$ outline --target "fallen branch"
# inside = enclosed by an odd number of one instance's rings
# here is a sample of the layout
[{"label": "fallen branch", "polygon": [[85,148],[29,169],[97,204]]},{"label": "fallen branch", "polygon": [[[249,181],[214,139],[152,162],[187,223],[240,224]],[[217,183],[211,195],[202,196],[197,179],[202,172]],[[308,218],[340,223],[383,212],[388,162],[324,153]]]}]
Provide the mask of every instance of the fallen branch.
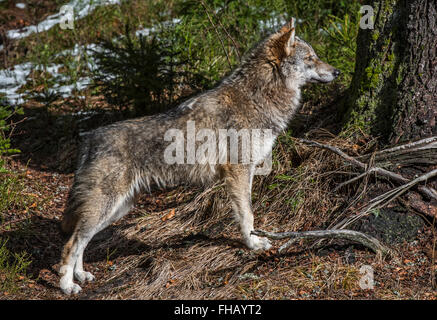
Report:
[{"label": "fallen branch", "polygon": [[345,227],[349,225],[358,220],[372,210],[379,208],[386,205],[397,198],[403,194],[417,183],[425,181],[430,178],[437,176],[437,168],[413,180],[406,184],[402,185],[372,199],[367,206],[358,213],[351,218],[344,220],[338,225],[334,227]]},{"label": "fallen branch", "polygon": [[[432,165],[437,163],[437,136],[436,136],[409,143],[383,150],[378,151],[374,154],[376,162],[384,162],[388,161],[395,166],[404,164],[427,164]],[[365,161],[369,158],[368,154],[356,158]]]},{"label": "fallen branch", "polygon": [[360,232],[351,230],[321,230],[297,232],[289,232],[275,233],[259,230],[252,231],[251,234],[265,237],[276,240],[291,238],[289,241],[280,247],[279,252],[281,252],[290,246],[299,239],[318,239],[322,238],[327,239],[344,239],[359,243],[369,248],[378,254],[387,255],[391,253],[390,249],[381,244],[377,239]]},{"label": "fallen branch", "polygon": [[411,152],[409,151],[428,149],[432,149],[437,147],[437,137],[431,137],[429,138],[428,138],[417,141],[410,143],[379,151],[376,154],[377,156],[385,154],[393,153],[406,150],[406,151]]},{"label": "fallen branch", "polygon": [[355,166],[362,169],[367,170],[367,165],[346,154],[338,148],[330,145],[324,144],[319,143],[314,141],[303,139],[295,139],[298,141],[302,143],[307,145],[312,146],[331,151],[331,152],[335,153],[343,158]]},{"label": "fallen branch", "polygon": [[[373,167],[369,170],[367,165],[356,159],[348,155],[336,147],[330,145],[322,144],[317,142],[304,139],[296,139],[301,143],[312,146],[328,150],[337,154],[350,163],[354,166],[365,171],[369,174],[370,172],[374,172],[380,175],[399,183],[406,184],[410,183],[411,181],[398,174],[392,172],[382,168],[377,167]],[[433,188],[420,185],[417,188],[420,192],[428,198],[437,200],[437,192]],[[360,177],[367,176],[365,175],[361,175]],[[429,178],[428,174],[425,175]]]},{"label": "fallen branch", "polygon": [[377,207],[383,202],[387,204],[400,196],[411,188],[416,184],[427,180],[433,177],[437,176],[437,168],[413,180],[408,183],[387,192],[373,199],[368,207],[364,211],[363,213],[367,213],[372,209]]}]

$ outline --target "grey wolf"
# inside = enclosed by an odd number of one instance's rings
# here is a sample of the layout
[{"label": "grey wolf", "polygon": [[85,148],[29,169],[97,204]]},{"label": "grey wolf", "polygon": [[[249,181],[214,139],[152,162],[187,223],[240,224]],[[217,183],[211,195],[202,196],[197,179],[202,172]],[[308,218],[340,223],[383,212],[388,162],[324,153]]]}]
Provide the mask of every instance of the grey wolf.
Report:
[{"label": "grey wolf", "polygon": [[[214,88],[190,99],[166,113],[118,122],[92,131],[81,147],[74,181],[61,225],[63,231],[71,235],[63,250],[60,271],[60,287],[65,294],[78,293],[82,288],[72,281],[74,277],[81,283],[95,279],[92,274],[83,270],[83,251],[94,235],[129,212],[139,192],[179,185],[208,184],[221,179],[225,182],[236,219],[239,223],[243,240],[249,249],[266,250],[272,247],[267,239],[252,235],[254,220],[251,205],[251,189],[255,167],[271,152],[275,139],[286,127],[298,109],[302,86],[309,82],[326,83],[335,79],[341,72],[319,59],[311,46],[296,35],[293,20],[258,44],[235,71],[224,79]],[[235,163],[219,161],[210,161],[206,163],[168,163],[164,156],[169,143],[165,137],[168,132],[175,129],[183,130],[189,121],[195,122],[197,128],[206,128],[214,131],[252,129],[270,130],[272,134],[270,139],[253,147],[250,163]],[[196,141],[196,147],[202,142]]]}]

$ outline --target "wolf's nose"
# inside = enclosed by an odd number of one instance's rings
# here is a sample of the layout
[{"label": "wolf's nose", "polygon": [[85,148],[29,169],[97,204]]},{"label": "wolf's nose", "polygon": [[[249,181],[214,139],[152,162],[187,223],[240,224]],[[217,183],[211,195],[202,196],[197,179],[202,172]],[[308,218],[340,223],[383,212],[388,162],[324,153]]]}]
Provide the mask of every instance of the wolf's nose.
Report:
[{"label": "wolf's nose", "polygon": [[335,77],[338,77],[341,73],[341,71],[337,69],[335,69],[333,74],[334,74]]}]

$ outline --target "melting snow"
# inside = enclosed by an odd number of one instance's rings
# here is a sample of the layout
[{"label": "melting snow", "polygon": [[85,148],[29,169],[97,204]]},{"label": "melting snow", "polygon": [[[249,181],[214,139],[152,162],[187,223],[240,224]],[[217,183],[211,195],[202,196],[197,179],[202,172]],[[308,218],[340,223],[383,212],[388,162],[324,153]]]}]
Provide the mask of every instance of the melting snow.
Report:
[{"label": "melting snow", "polygon": [[[57,64],[46,65],[45,69],[40,65],[34,65],[30,61],[5,70],[0,70],[0,96],[4,95],[7,102],[13,105],[23,104],[29,95],[36,95],[31,92],[18,93],[19,89],[26,84],[30,73],[34,70],[43,70],[52,75],[55,85],[45,91],[51,94],[56,94],[66,98],[70,96],[74,90],[80,91],[88,87],[92,82],[91,78],[87,77],[80,78],[72,84],[67,84],[72,81],[67,75],[58,72],[63,65]],[[96,66],[92,58],[94,52],[103,50],[97,44],[91,44],[83,46],[76,44],[74,48],[65,50],[55,55],[54,58],[62,56],[86,56],[87,66],[89,70],[94,70]],[[34,32],[47,30],[62,20],[60,14],[56,14],[51,16],[36,26],[32,26],[17,30],[12,30],[7,33],[10,38],[22,38]],[[73,6],[77,12],[76,18],[80,18],[87,15],[99,5],[114,4],[119,3],[121,0],[72,0],[69,4]],[[266,21],[260,21],[260,29],[275,29],[285,23],[284,18],[273,18]],[[157,31],[159,27],[153,26],[136,31],[136,36],[149,36]],[[175,19],[163,22],[162,25],[175,24],[180,22],[180,19]]]},{"label": "melting snow", "polygon": [[24,84],[26,83],[28,76],[32,69],[32,63],[28,62],[20,65],[16,65],[12,68],[4,70],[0,70],[0,94],[5,94],[7,101],[12,104],[20,104],[24,102],[24,100],[21,96],[21,94],[17,93],[18,89]]},{"label": "melting snow", "polygon": [[[159,30],[157,27],[153,26],[149,28],[146,28],[135,31],[137,32],[135,33],[137,37],[141,36],[146,37],[152,34],[157,32]],[[163,26],[167,26],[172,24],[176,24],[180,22],[182,20],[178,18],[174,18],[171,20],[162,22],[161,25]]]},{"label": "melting snow", "polygon": [[[59,12],[49,16],[45,20],[36,25],[28,26],[20,29],[10,30],[7,33],[8,38],[13,39],[20,39],[28,36],[33,33],[46,31],[50,29],[54,26],[65,20],[65,18],[68,14],[64,12]],[[106,5],[119,4],[121,0],[72,0],[65,6],[70,6],[74,9],[75,15],[75,20],[80,19],[88,15],[98,7],[102,5]]]},{"label": "melting snow", "polygon": [[[69,77],[59,72],[59,69],[64,65],[56,64],[46,65],[45,69],[40,65],[35,65],[29,62],[23,64],[17,65],[12,68],[5,70],[0,70],[0,96],[3,95],[5,100],[12,105],[16,105],[24,103],[27,96],[36,94],[31,92],[18,93],[18,90],[27,83],[28,77],[32,70],[42,70],[51,74],[55,83],[51,88],[47,89],[46,93],[59,95],[65,98],[71,96],[73,90],[81,91],[90,85],[92,81],[90,77],[84,77],[79,79],[72,84],[64,84],[72,81]],[[92,71],[97,67],[93,59],[94,52],[104,50],[96,44],[91,44],[83,46],[76,44],[74,48],[65,50],[55,55],[53,58],[70,56],[75,57],[88,57],[86,61],[88,69]],[[146,28],[136,31],[136,36],[148,36],[157,31],[158,27]],[[116,3],[120,0],[93,1],[92,9],[96,7],[96,3],[105,4]],[[176,18],[172,20],[163,22],[162,25],[181,22]],[[69,3],[75,3],[80,2],[76,0]],[[24,33],[20,33],[21,38]],[[46,21],[50,21],[49,17]]]},{"label": "melting snow", "polygon": [[[24,63],[5,70],[0,70],[0,95],[4,95],[4,98],[9,104],[16,105],[24,103],[26,96],[35,94],[31,92],[18,93],[18,90],[27,83],[28,77],[32,70],[42,70],[52,75],[55,85],[48,89],[46,92],[50,94],[56,94],[66,98],[70,96],[74,90],[80,91],[89,86],[92,81],[90,77],[84,77],[80,78],[72,84],[64,84],[72,81],[68,76],[59,72],[59,69],[64,66],[61,64],[51,64],[44,67],[40,65],[35,65],[30,62]],[[87,61],[87,66],[89,70],[93,70],[96,66],[92,59],[93,51],[101,50],[101,48],[95,44],[80,46],[76,44],[74,48],[72,49],[65,50],[55,55],[55,58],[61,56],[71,56],[75,57],[88,55],[86,56],[90,57]]]}]

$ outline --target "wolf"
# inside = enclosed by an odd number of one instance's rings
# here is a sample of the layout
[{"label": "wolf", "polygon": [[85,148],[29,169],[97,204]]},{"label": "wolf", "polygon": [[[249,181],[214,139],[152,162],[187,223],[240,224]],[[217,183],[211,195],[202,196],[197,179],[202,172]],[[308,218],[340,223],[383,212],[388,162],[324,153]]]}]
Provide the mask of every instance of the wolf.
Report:
[{"label": "wolf", "polygon": [[[81,147],[78,159],[78,165],[61,225],[62,231],[70,236],[63,249],[60,266],[60,287],[65,294],[77,294],[82,288],[72,280],[76,278],[80,283],[94,280],[94,275],[83,270],[83,255],[85,248],[94,235],[128,213],[139,193],[180,185],[210,184],[217,181],[224,181],[232,206],[235,217],[240,226],[242,237],[248,248],[254,250],[267,250],[272,246],[267,239],[250,234],[254,229],[254,219],[251,206],[251,190],[255,168],[271,151],[276,138],[286,127],[298,109],[301,96],[301,88],[308,83],[329,83],[339,76],[340,71],[319,59],[312,46],[295,35],[294,18],[277,31],[268,36],[251,50],[239,67],[212,89],[187,100],[177,107],[161,114],[117,122],[90,132]],[[208,161],[192,163],[169,163],[164,155],[169,145],[166,134],[176,129],[184,129],[191,120],[199,128],[212,131],[253,129],[268,130],[272,133],[267,141],[252,145],[250,161],[240,162],[241,154],[232,162],[213,152],[205,157]],[[179,154],[186,158],[189,153],[184,150]],[[186,142],[190,139],[186,133],[182,138]],[[196,147],[201,143],[195,139]],[[237,151],[245,152],[238,146]],[[225,143],[219,140],[217,144]]]}]

